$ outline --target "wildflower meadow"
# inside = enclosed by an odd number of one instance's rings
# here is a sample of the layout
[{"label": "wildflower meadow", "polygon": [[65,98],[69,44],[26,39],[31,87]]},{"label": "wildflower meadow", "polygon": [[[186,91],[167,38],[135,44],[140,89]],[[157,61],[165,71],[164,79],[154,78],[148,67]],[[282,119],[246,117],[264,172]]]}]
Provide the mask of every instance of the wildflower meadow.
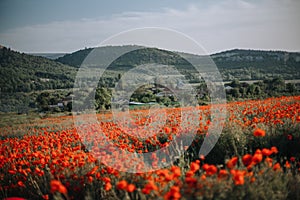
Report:
[{"label": "wildflower meadow", "polygon": [[[147,110],[131,110],[130,114],[133,120],[130,126],[123,127],[114,120],[112,113],[97,114],[98,123],[78,128],[73,125],[73,116],[53,117],[33,120],[28,123],[22,123],[12,126],[3,126],[0,130],[0,195],[1,199],[16,197],[27,199],[126,199],[130,200],[163,199],[291,199],[300,199],[300,96],[277,97],[260,100],[249,100],[226,103],[227,113],[221,135],[213,149],[205,156],[199,155],[199,151],[210,126],[213,126],[209,105],[197,107],[199,114],[197,129],[193,130],[188,124],[181,126],[181,110],[190,108],[169,108],[161,109],[166,115],[164,122],[158,123],[159,131],[151,133],[149,137],[140,137],[151,129],[140,129],[151,123],[158,115],[150,116]],[[179,142],[174,145],[173,151],[183,151],[182,156],[174,158],[174,162],[166,167],[152,171],[145,172],[131,173],[111,167],[107,163],[115,161],[115,165],[125,166],[131,166],[134,161],[136,170],[154,166],[169,161],[172,155],[167,153],[163,157],[155,154],[157,150],[168,146],[173,141],[192,132],[197,133],[189,146]],[[140,160],[128,159],[127,154],[142,154],[151,152],[151,160],[147,162]],[[104,141],[98,139],[97,134],[104,134],[119,151],[110,153],[111,144],[104,147]],[[78,131],[85,131],[84,143]]]}]

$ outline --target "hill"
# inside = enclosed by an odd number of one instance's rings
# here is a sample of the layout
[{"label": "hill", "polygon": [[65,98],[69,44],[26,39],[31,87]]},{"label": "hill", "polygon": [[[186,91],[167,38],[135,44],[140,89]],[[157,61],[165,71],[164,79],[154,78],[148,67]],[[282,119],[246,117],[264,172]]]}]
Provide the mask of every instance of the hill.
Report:
[{"label": "hill", "polygon": [[[300,53],[277,51],[246,50],[235,49],[214,54],[211,55],[211,57],[219,69],[225,81],[229,81],[234,79],[247,80],[259,80],[265,78],[271,78],[279,75],[286,79],[300,79]],[[159,62],[162,64],[169,64],[179,66],[181,66],[178,68],[187,67],[188,63],[179,57],[177,54],[158,49],[148,48],[129,53],[125,56],[123,56],[115,61],[110,69],[115,71],[122,70],[133,67],[134,65],[149,62],[149,57],[153,61]],[[56,61],[76,67],[79,67],[84,59],[94,48],[90,48],[88,49],[84,49],[64,56],[56,59]],[[119,48],[129,48],[125,46],[126,47],[103,47],[103,51],[112,52]],[[192,58],[196,58],[199,56],[188,54],[184,54]]]},{"label": "hill", "polygon": [[[0,111],[16,111],[29,106],[36,109],[36,99],[42,92],[51,99],[50,103],[55,104],[69,93],[72,88],[77,71],[83,61],[94,48],[87,48],[65,55],[54,60],[39,56],[17,52],[1,46],[0,49],[0,82],[1,86]],[[211,55],[225,81],[231,81],[235,79],[244,80],[261,80],[280,76],[285,79],[300,79],[300,53],[296,53],[277,51],[269,51],[243,50],[235,49]],[[96,49],[106,55],[108,59],[103,61],[104,63],[108,61],[109,55],[119,55],[119,51],[127,50],[130,52],[123,55],[111,63],[106,72],[99,81],[99,86],[109,87],[113,87],[123,73],[131,69],[135,66],[153,62],[163,64],[176,66],[180,73],[184,74],[191,83],[199,84],[199,77],[192,65],[176,53],[155,48],[147,48],[135,50],[137,46],[116,46],[118,47],[107,46]],[[189,54],[184,54],[192,59],[201,59],[201,56]],[[97,78],[97,74],[93,74],[86,82],[93,81]]]},{"label": "hill", "polygon": [[94,49],[92,48],[85,48],[85,49],[74,52],[70,54],[66,54],[56,59],[54,59],[58,62],[72,66],[76,67],[80,67],[81,64],[89,53]]},{"label": "hill", "polygon": [[[70,54],[67,54],[54,60],[49,59],[39,56],[29,55],[21,53],[2,47],[0,50],[0,64],[1,70],[0,75],[1,93],[28,92],[40,90],[72,88],[77,69],[81,64],[85,58],[94,48],[89,48],[83,49]],[[219,69],[225,81],[230,81],[236,78],[242,80],[258,80],[270,77],[280,76],[285,79],[300,79],[300,53],[295,53],[279,51],[240,50],[235,49],[211,55],[211,57],[214,61]],[[165,64],[177,66],[179,70],[191,74],[195,73],[192,66],[185,60],[175,53],[159,49],[149,48],[132,51],[120,57],[111,64],[108,70],[113,71],[117,74],[123,71],[126,71],[135,66],[146,63],[150,61]],[[133,46],[123,46],[121,47],[102,47],[98,49],[103,53],[110,54],[115,54],[122,49],[126,48],[126,50],[137,48]],[[196,55],[186,54],[192,58],[199,58]]]},{"label": "hill", "polygon": [[275,77],[279,75],[285,79],[300,79],[300,53],[293,52],[275,51],[248,50],[247,50],[233,49],[235,50],[226,51],[211,55],[212,58],[222,73],[224,80],[231,80],[235,78],[242,80],[258,80],[270,77]]},{"label": "hill", "polygon": [[0,49],[0,69],[1,67],[0,76],[1,92],[4,93],[25,92],[29,92],[39,90],[51,89],[72,88],[73,82],[76,72],[73,67],[65,65],[61,63],[42,57],[30,55],[24,53],[20,53],[4,47]]},{"label": "hill", "polygon": [[24,110],[28,110],[28,107],[35,108],[36,104],[35,97],[41,92],[47,90],[56,90],[66,88],[72,88],[76,71],[75,67],[68,66],[52,60],[43,57],[35,56],[17,52],[4,47],[0,48],[0,84],[1,86],[0,111],[8,112],[13,111],[23,112]]}]

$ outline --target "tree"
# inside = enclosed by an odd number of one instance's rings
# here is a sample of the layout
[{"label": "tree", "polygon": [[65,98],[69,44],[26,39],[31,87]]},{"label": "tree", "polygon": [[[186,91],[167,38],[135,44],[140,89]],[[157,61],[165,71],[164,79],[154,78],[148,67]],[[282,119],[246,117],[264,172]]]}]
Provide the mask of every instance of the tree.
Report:
[{"label": "tree", "polygon": [[72,111],[72,102],[68,102],[66,108],[67,106],[67,111],[70,112]]},{"label": "tree", "polygon": [[240,97],[240,93],[238,88],[234,88],[230,91],[232,92],[232,96],[235,98],[239,98]]},{"label": "tree", "polygon": [[48,111],[49,109],[49,104],[50,96],[49,92],[43,92],[41,93],[37,96],[36,101],[38,105],[38,108],[42,111]]},{"label": "tree", "polygon": [[143,103],[149,103],[150,101],[148,97],[146,96],[142,97],[142,99],[140,101]]},{"label": "tree", "polygon": [[102,110],[109,109],[111,106],[112,91],[107,88],[103,87],[99,88],[97,88],[95,94],[95,106],[97,110]]},{"label": "tree", "polygon": [[238,79],[234,79],[230,84],[231,87],[235,88],[240,87],[240,83]]},{"label": "tree", "polygon": [[271,82],[271,89],[272,89],[279,92],[284,90],[285,88],[285,82],[283,78],[281,77],[277,77],[279,78],[274,78]]},{"label": "tree", "polygon": [[246,98],[247,89],[247,85],[246,87],[241,87],[239,90],[240,94],[241,92],[241,97],[244,98]]},{"label": "tree", "polygon": [[257,85],[254,90],[254,94],[258,96],[261,95],[261,88]]},{"label": "tree", "polygon": [[254,94],[255,96],[256,85],[252,84],[248,87],[247,94],[252,97],[253,97]]},{"label": "tree", "polygon": [[288,92],[292,94],[296,92],[296,88],[294,83],[287,83],[286,86],[287,93]]}]

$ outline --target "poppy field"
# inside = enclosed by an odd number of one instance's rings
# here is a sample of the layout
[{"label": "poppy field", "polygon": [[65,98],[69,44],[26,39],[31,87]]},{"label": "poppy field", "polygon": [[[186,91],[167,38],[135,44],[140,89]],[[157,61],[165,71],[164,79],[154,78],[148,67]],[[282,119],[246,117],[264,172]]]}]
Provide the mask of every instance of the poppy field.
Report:
[{"label": "poppy field", "polygon": [[[19,124],[13,127],[0,127],[0,199],[11,197],[21,197],[27,199],[136,199],[144,200],[149,199],[300,199],[300,95],[292,97],[277,97],[261,100],[249,100],[238,102],[230,102],[226,104],[227,115],[223,125],[222,134],[209,154],[205,156],[198,154],[209,128],[213,125],[209,106],[199,106],[197,120],[194,116],[189,119],[191,123],[182,123],[181,110],[190,108],[175,108],[157,109],[155,115],[149,116],[149,110],[130,110],[131,121],[119,123],[113,119],[112,113],[97,114],[98,123],[90,124],[80,127],[74,125],[72,116],[66,116],[32,120],[26,124]],[[183,142],[171,143],[189,135],[193,136],[191,145]],[[146,154],[150,154],[150,159],[146,161],[129,155]],[[157,150],[171,145],[171,149],[161,156],[156,154]],[[156,168],[171,160],[173,164],[160,168]],[[173,152],[183,152],[180,156],[172,157]],[[134,169],[137,173],[126,172],[126,168]],[[155,128],[143,128],[155,122]],[[104,136],[110,140],[110,144],[103,140]],[[192,125],[192,121],[197,122],[197,129]],[[158,112],[164,112],[162,117]],[[82,114],[82,118],[89,117]],[[112,167],[111,163],[118,167]]]}]

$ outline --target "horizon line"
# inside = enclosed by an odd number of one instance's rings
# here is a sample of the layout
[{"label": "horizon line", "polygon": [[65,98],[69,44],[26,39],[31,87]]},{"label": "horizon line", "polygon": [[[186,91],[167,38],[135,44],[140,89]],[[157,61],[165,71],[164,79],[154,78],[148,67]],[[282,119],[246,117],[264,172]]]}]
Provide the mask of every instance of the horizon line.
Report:
[{"label": "horizon line", "polygon": [[[71,54],[77,52],[81,50],[98,48],[105,47],[112,47],[131,46],[135,46],[133,45],[115,45],[117,46],[111,45],[95,47],[86,47],[78,49],[73,51],[65,52],[58,52],[54,51],[44,52],[28,52],[15,49],[10,47],[4,46],[0,44],[0,48],[2,48],[4,47],[20,53],[23,53],[31,55],[38,54]],[[300,53],[300,50],[295,50],[277,49],[260,49],[250,48],[246,48],[234,47],[236,48],[232,48],[220,50],[208,53],[208,55],[214,55],[222,53],[229,51],[239,50],[252,51],[266,51],[277,52],[296,53]],[[188,52],[174,51],[172,52],[186,53]],[[198,55],[193,53],[188,53],[189,54],[191,54]],[[151,47],[149,48],[154,48],[152,47]],[[168,50],[166,51],[171,51],[169,50]],[[160,49],[159,47],[158,49]]]}]

